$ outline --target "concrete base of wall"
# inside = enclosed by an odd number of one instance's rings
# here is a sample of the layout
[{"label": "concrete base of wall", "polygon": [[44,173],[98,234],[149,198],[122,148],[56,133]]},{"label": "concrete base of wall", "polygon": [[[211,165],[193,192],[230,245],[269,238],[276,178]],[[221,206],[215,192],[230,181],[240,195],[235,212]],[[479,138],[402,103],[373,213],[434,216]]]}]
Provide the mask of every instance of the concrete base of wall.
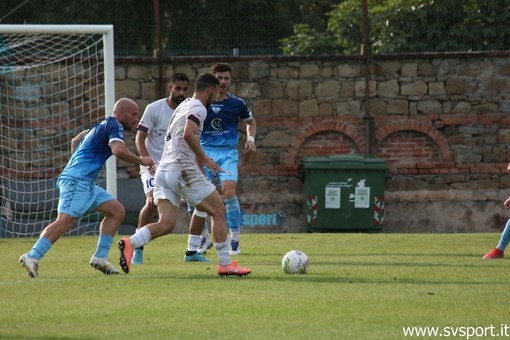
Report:
[{"label": "concrete base of wall", "polygon": [[[385,192],[386,201],[384,227],[381,232],[396,233],[451,233],[474,232],[500,232],[510,216],[510,212],[505,210],[503,203],[510,194],[510,190],[485,190],[427,191],[413,191]],[[306,232],[307,228],[301,195],[292,194],[267,197],[263,194],[239,196],[243,206],[250,205],[255,207],[262,214],[274,211],[284,211],[286,215],[282,225],[262,225],[242,226],[243,232],[252,233],[279,233],[286,232],[293,233]],[[138,211],[143,206],[144,198],[139,180],[123,180],[119,187],[119,196],[127,211]],[[186,211],[185,204],[180,211],[178,220],[174,233],[186,233],[189,220]],[[134,232],[134,226],[124,226],[121,231],[126,230],[128,234]]]},{"label": "concrete base of wall", "polygon": [[385,193],[386,203],[384,232],[405,233],[451,233],[474,232],[501,232],[506,222],[510,216],[510,212],[505,210],[503,203],[510,195],[510,190],[491,190],[459,191],[422,191],[400,192],[389,192]]},{"label": "concrete base of wall", "polygon": [[[510,195],[510,189],[505,190],[487,190],[403,191],[385,192],[385,198],[386,202],[384,223],[382,232],[395,233],[452,233],[475,232],[501,232],[510,216],[510,212],[504,208],[503,203]],[[304,198],[302,194],[279,193],[281,194],[258,193],[256,194],[244,194],[239,197],[243,210],[246,223],[242,227],[242,233],[298,233],[307,232],[307,226],[304,205]],[[120,235],[130,235],[135,232],[137,216],[145,201],[142,185],[139,179],[118,180],[118,199],[126,208],[128,218],[118,231]],[[185,202],[181,207],[175,228],[173,233],[187,233],[189,221]],[[46,224],[34,226],[38,230],[42,230]],[[10,237],[7,235],[0,235],[0,237]],[[0,223],[7,222],[0,219]],[[38,201],[34,199],[34,204]]]}]

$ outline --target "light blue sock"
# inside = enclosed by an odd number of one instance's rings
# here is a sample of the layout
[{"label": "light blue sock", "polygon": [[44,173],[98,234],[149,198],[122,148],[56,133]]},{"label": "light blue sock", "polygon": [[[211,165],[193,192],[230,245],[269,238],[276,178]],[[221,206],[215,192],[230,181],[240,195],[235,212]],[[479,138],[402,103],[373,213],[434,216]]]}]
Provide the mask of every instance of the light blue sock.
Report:
[{"label": "light blue sock", "polygon": [[497,246],[498,249],[502,251],[504,251],[506,247],[510,240],[510,218],[507,222],[505,227],[502,233],[501,238]]},{"label": "light blue sock", "polygon": [[99,258],[103,258],[107,257],[110,249],[113,242],[113,236],[102,234],[100,234],[98,240],[96,252],[94,255],[95,256]]},{"label": "light blue sock", "polygon": [[50,240],[44,237],[40,237],[28,254],[28,257],[33,258],[40,260],[49,250],[52,246],[52,244]]},{"label": "light blue sock", "polygon": [[240,215],[240,207],[239,202],[236,196],[232,198],[227,200],[223,200],[226,206],[226,216],[227,224],[231,232],[234,231],[239,231],[240,227],[241,216]]}]

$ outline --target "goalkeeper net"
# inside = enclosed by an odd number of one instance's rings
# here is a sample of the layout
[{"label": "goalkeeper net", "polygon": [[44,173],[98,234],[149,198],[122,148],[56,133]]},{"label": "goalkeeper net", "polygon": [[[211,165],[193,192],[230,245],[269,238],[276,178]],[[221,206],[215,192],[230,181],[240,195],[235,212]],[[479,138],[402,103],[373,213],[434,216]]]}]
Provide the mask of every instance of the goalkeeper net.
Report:
[{"label": "goalkeeper net", "polygon": [[[0,25],[0,107],[1,115],[0,138],[0,237],[36,237],[43,228],[53,221],[57,215],[58,191],[55,186],[56,179],[70,158],[70,140],[80,132],[89,128],[112,112],[114,97],[113,44],[113,27],[104,25],[55,26],[45,25]],[[98,213],[92,212],[79,219],[70,231],[68,235],[97,234],[101,217]],[[108,179],[115,176],[115,161],[113,157],[108,161],[106,173],[98,182],[116,196],[115,185]]]}]

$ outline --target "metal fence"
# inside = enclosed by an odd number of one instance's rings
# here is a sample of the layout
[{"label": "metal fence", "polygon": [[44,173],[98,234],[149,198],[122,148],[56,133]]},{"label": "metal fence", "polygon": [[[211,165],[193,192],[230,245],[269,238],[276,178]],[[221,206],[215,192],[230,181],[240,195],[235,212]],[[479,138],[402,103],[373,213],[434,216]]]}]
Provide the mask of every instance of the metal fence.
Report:
[{"label": "metal fence", "polygon": [[[264,18],[251,18],[245,23],[233,23],[226,25],[217,24],[214,30],[207,29],[215,26],[214,22],[221,22],[222,18],[208,17],[202,19],[198,22],[190,20],[173,24],[162,19],[161,26],[161,44],[165,56],[223,55],[279,55],[283,53],[279,46],[279,40],[293,33],[288,31],[278,36],[273,28],[275,24],[268,21],[264,22]],[[115,39],[115,51],[117,56],[154,56],[158,45],[155,22],[148,19],[135,21],[125,20],[114,23]]]},{"label": "metal fence", "polygon": [[[181,21],[173,23],[163,19],[161,23],[161,44],[164,56],[221,56],[238,55],[242,56],[257,55],[283,55],[281,39],[293,36],[292,27],[282,30],[283,24],[273,18],[257,17],[243,18],[244,22],[233,22],[214,25],[215,22],[221,22],[222,18],[208,17],[198,21]],[[145,57],[156,56],[156,50],[158,45],[155,21],[151,18],[132,20],[120,20],[114,23],[116,56],[125,57]],[[489,44],[475,44],[467,38],[465,42],[456,40],[458,46],[453,49],[440,41],[430,49],[424,50],[417,48],[397,51],[401,53],[440,52],[460,52],[491,51],[495,49]],[[325,55],[333,55],[346,54],[343,50],[332,47],[323,50],[316,50],[314,54]],[[209,27],[217,27],[211,31]]]}]

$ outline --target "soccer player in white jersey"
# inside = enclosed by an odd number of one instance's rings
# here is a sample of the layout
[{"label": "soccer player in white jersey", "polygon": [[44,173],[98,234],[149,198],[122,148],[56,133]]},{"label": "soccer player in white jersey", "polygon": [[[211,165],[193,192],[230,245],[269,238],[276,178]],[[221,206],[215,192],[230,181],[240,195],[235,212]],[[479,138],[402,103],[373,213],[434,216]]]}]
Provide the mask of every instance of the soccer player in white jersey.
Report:
[{"label": "soccer player in white jersey", "polygon": [[130,151],[124,144],[124,130],[130,130],[135,128],[139,121],[137,103],[127,98],[121,98],[114,104],[113,115],[86,131],[82,132],[72,139],[71,148],[73,153],[69,161],[57,180],[57,186],[60,192],[57,210],[57,218],[42,231],[40,237],[28,253],[21,255],[19,261],[25,268],[29,276],[34,278],[38,276],[39,261],[60,237],[71,228],[75,221],[91,209],[98,211],[105,215],[100,225],[99,236],[96,251],[90,261],[90,265],[106,274],[118,274],[119,272],[109,261],[107,257],[112,243],[125,214],[124,206],[109,193],[95,183],[101,169],[106,161],[112,154],[125,161],[151,167],[156,163],[149,157],[139,157]]},{"label": "soccer player in white jersey", "polygon": [[[211,67],[211,72],[220,82],[218,95],[214,102],[208,106],[208,115],[204,123],[204,130],[201,136],[200,142],[207,156],[211,158],[226,171],[216,174],[205,168],[206,175],[212,181],[217,177],[227,212],[226,217],[230,233],[230,255],[240,255],[240,230],[241,222],[240,205],[236,193],[236,186],[238,179],[238,169],[239,159],[237,146],[239,141],[238,130],[239,121],[243,121],[246,125],[247,139],[244,146],[245,152],[256,152],[255,139],[256,123],[252,113],[244,100],[228,92],[231,82],[231,68],[229,64],[223,63],[217,63]],[[193,226],[190,230],[190,234],[201,233],[201,245],[198,253],[204,253],[211,245],[206,223],[203,228]]]},{"label": "soccer player in white jersey", "polygon": [[[166,133],[172,115],[177,106],[186,98],[189,87],[189,79],[187,75],[182,73],[175,73],[171,78],[167,86],[169,94],[167,98],[160,99],[147,105],[138,127],[135,142],[138,151],[141,157],[150,157],[155,160],[157,167],[163,151]],[[138,221],[137,229],[154,221],[154,217],[156,210],[156,206],[153,201],[154,177],[146,166],[140,166],[140,173],[146,199],[144,205],[140,211]],[[132,264],[143,264],[143,248],[139,248],[134,251],[132,260]]]},{"label": "soccer player in white jersey", "polygon": [[[158,208],[159,218],[157,222],[149,224],[141,228],[130,238],[122,238],[118,243],[120,251],[120,258],[119,263],[124,273],[129,273],[134,248],[140,247],[154,239],[172,232],[175,226],[181,199],[185,200],[196,207],[191,223],[197,218],[197,211],[201,214],[207,213],[211,218],[211,226],[218,258],[217,271],[219,275],[231,275],[242,276],[252,273],[250,269],[238,266],[237,261],[231,261],[229,251],[227,225],[225,217],[226,210],[222,200],[214,185],[204,176],[198,164],[206,166],[213,172],[222,170],[211,158],[207,157],[200,145],[199,139],[207,113],[205,106],[210,104],[217,95],[219,80],[210,73],[200,74],[196,80],[193,97],[187,99],[178,106],[174,113],[167,131],[163,154],[156,172],[154,184],[154,200]],[[199,241],[195,247],[198,249]]]}]

